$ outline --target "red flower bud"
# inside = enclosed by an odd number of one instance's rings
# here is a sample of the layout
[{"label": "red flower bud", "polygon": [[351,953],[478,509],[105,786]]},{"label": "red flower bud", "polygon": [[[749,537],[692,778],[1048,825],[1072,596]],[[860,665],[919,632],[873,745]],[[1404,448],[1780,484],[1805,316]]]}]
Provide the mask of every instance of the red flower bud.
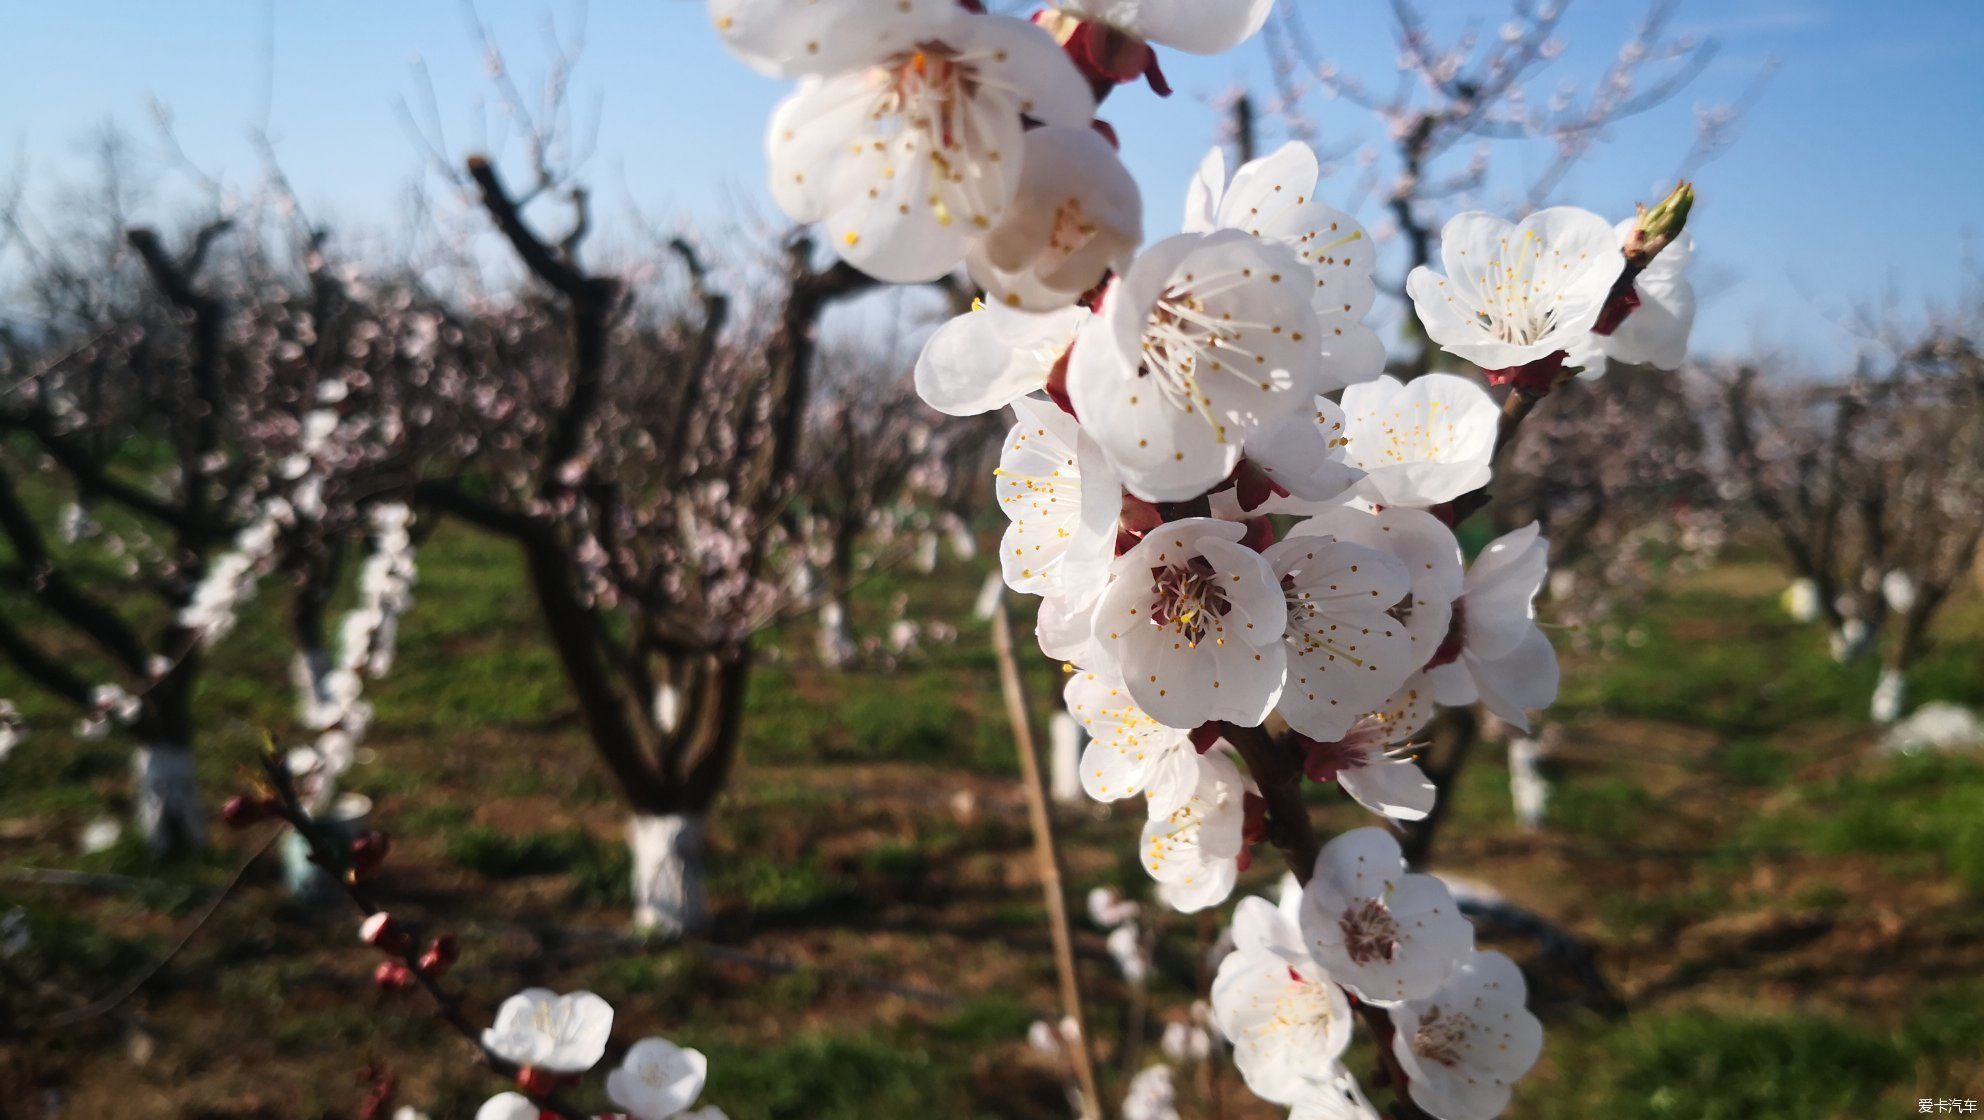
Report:
[{"label": "red flower bud", "polygon": [[415,979],[412,971],[399,961],[384,961],[374,971],[373,979],[375,986],[386,992],[403,992],[415,985]]},{"label": "red flower bud", "polygon": [[383,862],[390,848],[389,838],[380,831],[367,829],[350,841],[349,854],[353,871],[362,877],[376,870]]},{"label": "red flower bud", "polygon": [[420,969],[424,974],[435,977],[445,974],[458,959],[459,953],[457,941],[452,935],[444,934],[433,940],[420,958],[418,964]]},{"label": "red flower bud", "polygon": [[252,797],[237,794],[227,799],[221,811],[221,819],[226,826],[237,829],[246,827],[272,816],[274,805],[265,797]]}]

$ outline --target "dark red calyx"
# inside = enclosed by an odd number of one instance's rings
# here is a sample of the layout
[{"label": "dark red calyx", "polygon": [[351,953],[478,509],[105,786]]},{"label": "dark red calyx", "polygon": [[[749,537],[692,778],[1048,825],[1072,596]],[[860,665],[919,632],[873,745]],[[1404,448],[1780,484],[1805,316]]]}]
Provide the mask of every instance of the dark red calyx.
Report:
[{"label": "dark red calyx", "polygon": [[1521,391],[1537,396],[1548,394],[1563,378],[1566,352],[1558,350],[1543,358],[1518,366],[1483,371],[1490,384],[1495,386],[1512,385]]},{"label": "dark red calyx", "polygon": [[1424,668],[1430,669],[1450,664],[1458,660],[1463,650],[1465,639],[1465,599],[1454,602],[1449,631]]}]

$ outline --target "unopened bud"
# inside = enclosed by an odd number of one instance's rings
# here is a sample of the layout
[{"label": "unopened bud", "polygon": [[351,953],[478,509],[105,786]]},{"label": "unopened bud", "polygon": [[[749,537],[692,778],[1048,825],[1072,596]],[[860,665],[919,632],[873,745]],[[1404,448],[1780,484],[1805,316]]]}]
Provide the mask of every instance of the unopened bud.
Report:
[{"label": "unopened bud", "polygon": [[411,945],[410,936],[388,912],[379,911],[367,917],[360,926],[361,941],[389,953],[402,953]]},{"label": "unopened bud", "polygon": [[351,841],[349,849],[352,871],[361,878],[376,870],[384,862],[390,847],[389,838],[382,832],[368,829],[362,832]]},{"label": "unopened bud", "polygon": [[226,826],[237,829],[245,827],[266,819],[274,813],[274,805],[266,798],[236,794],[227,799],[221,811],[221,819]]},{"label": "unopened bud", "polygon": [[375,969],[373,980],[376,987],[385,992],[402,992],[412,987],[416,981],[412,971],[399,961],[384,961]]},{"label": "unopened bud", "polygon": [[421,972],[429,976],[437,977],[446,973],[458,959],[459,954],[458,943],[452,935],[443,934],[433,940],[417,962]]},{"label": "unopened bud", "polygon": [[1679,183],[1667,197],[1650,209],[1642,205],[1639,209],[1639,221],[1624,250],[1629,263],[1643,268],[1684,230],[1695,198],[1692,184],[1684,181]]},{"label": "unopened bud", "polygon": [[569,1080],[568,1076],[543,1070],[530,1066],[523,1066],[517,1073],[516,1082],[520,1090],[527,1096],[534,1098],[541,1098],[556,1092]]}]

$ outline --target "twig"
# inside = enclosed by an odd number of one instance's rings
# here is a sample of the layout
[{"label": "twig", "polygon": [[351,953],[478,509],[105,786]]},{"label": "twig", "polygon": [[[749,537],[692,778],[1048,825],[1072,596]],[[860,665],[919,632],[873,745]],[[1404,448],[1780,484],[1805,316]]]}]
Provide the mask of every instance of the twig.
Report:
[{"label": "twig", "polygon": [[1079,1040],[1069,1050],[1083,1098],[1082,1113],[1085,1120],[1101,1120],[1104,1114],[1093,1062],[1092,1045],[1081,995],[1062,880],[1063,874],[1032,732],[1029,713],[1014,646],[1009,618],[1002,596],[992,614],[992,637],[1004,698],[1015,741],[1034,839],[1036,861],[1046,902],[1064,1014],[1075,1024]]},{"label": "twig", "polygon": [[[361,915],[369,917],[383,910],[357,882],[344,853],[332,847],[320,827],[302,807],[284,759],[271,749],[261,759],[265,779],[275,798],[274,812],[302,837],[309,849],[309,859],[334,880]],[[460,1009],[459,1000],[442,989],[435,977],[420,965],[422,951],[417,941],[409,936],[398,949],[381,948],[387,955],[395,957],[433,1002],[437,1018],[469,1042],[484,1063],[496,1074],[512,1078],[522,1071],[519,1066],[489,1049]],[[565,1102],[555,1091],[531,1098],[541,1109],[570,1120],[589,1120],[588,1113]]]},{"label": "twig", "polygon": [[50,1017],[29,1029],[48,1030],[64,1028],[109,1013],[134,995],[189,944],[241,881],[249,866],[265,852],[281,834],[282,829],[273,829],[240,860],[227,881],[191,921],[168,951],[117,989],[92,1003]]}]

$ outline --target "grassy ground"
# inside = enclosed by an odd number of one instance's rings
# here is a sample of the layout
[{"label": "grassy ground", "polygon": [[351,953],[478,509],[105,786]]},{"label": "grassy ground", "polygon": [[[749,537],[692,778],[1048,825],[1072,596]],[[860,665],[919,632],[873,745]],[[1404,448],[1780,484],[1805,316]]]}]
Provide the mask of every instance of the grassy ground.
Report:
[{"label": "grassy ground", "polygon": [[[665,950],[628,943],[622,812],[585,742],[506,549],[450,527],[429,547],[397,670],[377,687],[376,759],[353,775],[396,844],[382,889],[400,913],[449,922],[468,948],[456,975],[474,1021],[523,984],[595,988],[619,1007],[621,1041],[660,1032],[711,1054],[710,1099],[737,1118],[1046,1117],[1065,1115],[1055,1077],[1024,1049],[1025,1026],[1052,1006],[1052,975],[1022,809],[983,627],[967,620],[980,569],[949,565],[931,579],[878,580],[865,589],[868,611],[904,589],[923,617],[961,623],[960,639],[898,672],[823,673],[798,641],[753,682],[744,762],[720,808],[712,853],[717,924],[705,942]],[[1568,659],[1549,827],[1526,834],[1510,821],[1503,761],[1492,749],[1472,760],[1437,862],[1444,871],[1485,882],[1585,939],[1629,1010],[1613,1017],[1587,1009],[1576,986],[1521,940],[1497,944],[1527,964],[1551,1041],[1511,1116],[1632,1120],[1841,1120],[1914,1114],[1918,1098],[1984,1096],[1984,761],[1880,758],[1862,718],[1873,670],[1833,667],[1817,634],[1790,626],[1773,606],[1782,579],[1763,564],[1730,564],[1645,605],[1616,656]],[[184,950],[109,1014],[55,1027],[49,1017],[113,991],[169,949],[263,837],[228,834],[205,859],[155,869],[130,840],[90,857],[75,854],[86,822],[124,809],[126,747],[72,740],[61,716],[0,670],[0,693],[23,705],[38,730],[0,769],[0,894],[29,911],[34,938],[0,1002],[0,1113],[72,1116],[350,1116],[360,1095],[355,1072],[370,1060],[392,1067],[406,1102],[458,1118],[494,1088],[414,999],[376,995],[348,917],[286,902],[272,852],[255,861]],[[254,611],[208,673],[201,769],[216,797],[234,782],[265,730],[291,728],[279,627]],[[1135,859],[1136,813],[1128,806],[1068,814],[1072,885],[1147,889]],[[1917,680],[1920,697],[1984,705],[1984,609],[1963,605]],[[1175,916],[1165,923],[1154,1001],[1161,1019],[1192,999],[1204,923]],[[1106,1052],[1120,1051],[1123,1007],[1095,930],[1081,937]],[[1211,1115],[1204,1092],[1217,1091],[1226,1116],[1257,1116],[1228,1072],[1187,1092],[1192,1115]],[[23,869],[71,869],[110,877],[79,886],[28,880]],[[1268,858],[1245,885],[1270,889]],[[1043,667],[1035,681],[1044,706],[1054,679]]]}]

